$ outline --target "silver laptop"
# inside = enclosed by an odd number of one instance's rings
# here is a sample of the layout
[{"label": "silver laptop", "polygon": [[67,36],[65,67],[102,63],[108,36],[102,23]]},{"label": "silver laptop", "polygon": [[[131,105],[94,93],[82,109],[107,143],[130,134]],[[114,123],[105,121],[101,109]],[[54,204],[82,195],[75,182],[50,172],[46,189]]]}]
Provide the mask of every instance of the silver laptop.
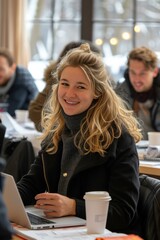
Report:
[{"label": "silver laptop", "polygon": [[10,174],[1,173],[5,178],[4,182],[3,191],[3,196],[5,204],[7,208],[9,220],[24,227],[31,229],[40,229],[53,228],[66,227],[77,226],[86,225],[86,220],[73,216],[68,216],[64,217],[47,219],[43,213],[43,211],[35,208],[32,206],[24,207],[23,203],[18,190],[14,179],[13,176],[9,175]]}]

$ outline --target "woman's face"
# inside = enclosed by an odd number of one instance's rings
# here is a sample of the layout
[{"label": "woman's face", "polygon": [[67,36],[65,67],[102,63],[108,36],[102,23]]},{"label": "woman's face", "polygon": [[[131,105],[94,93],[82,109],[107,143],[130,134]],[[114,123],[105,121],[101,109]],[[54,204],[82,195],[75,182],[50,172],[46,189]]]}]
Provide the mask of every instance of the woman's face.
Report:
[{"label": "woman's face", "polygon": [[58,91],[58,98],[59,102],[63,109],[66,114],[71,116],[72,115],[80,114],[81,113],[88,109],[92,102],[94,98],[94,92],[89,81],[87,77],[83,71],[80,67],[75,67],[67,66],[62,72],[60,79]]}]

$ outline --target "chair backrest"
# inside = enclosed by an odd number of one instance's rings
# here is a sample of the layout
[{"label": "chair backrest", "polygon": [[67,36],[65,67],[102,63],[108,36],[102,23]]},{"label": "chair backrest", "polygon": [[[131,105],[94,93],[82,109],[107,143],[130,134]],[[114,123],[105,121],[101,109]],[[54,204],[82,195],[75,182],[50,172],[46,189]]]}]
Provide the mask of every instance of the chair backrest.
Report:
[{"label": "chair backrest", "polygon": [[34,161],[35,159],[35,155],[32,143],[25,138],[17,139],[9,139],[5,138],[3,149],[3,155],[2,155],[6,161],[6,165],[4,171],[6,173],[11,174],[14,178],[16,182],[18,182],[24,174],[25,175],[29,170],[31,165]]},{"label": "chair backrest", "polygon": [[140,194],[138,206],[138,211],[140,219],[142,230],[142,237],[146,240],[160,240],[160,180],[155,178],[150,177],[146,175],[141,175],[140,178]]}]

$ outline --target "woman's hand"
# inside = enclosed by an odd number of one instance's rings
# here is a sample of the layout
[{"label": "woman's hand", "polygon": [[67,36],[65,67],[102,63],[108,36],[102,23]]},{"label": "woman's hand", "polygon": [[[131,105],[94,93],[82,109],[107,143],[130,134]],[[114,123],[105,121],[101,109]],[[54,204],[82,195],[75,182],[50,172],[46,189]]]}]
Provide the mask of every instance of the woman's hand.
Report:
[{"label": "woman's hand", "polygon": [[35,196],[36,203],[35,206],[35,208],[42,209],[47,217],[60,217],[70,215],[75,215],[76,213],[76,204],[75,200],[59,194],[53,193],[42,193]]}]

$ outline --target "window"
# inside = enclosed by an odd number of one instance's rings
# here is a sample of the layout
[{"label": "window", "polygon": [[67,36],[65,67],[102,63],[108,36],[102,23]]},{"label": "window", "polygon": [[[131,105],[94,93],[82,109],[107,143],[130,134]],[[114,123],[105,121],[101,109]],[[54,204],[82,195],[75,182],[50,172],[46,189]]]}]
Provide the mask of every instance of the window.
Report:
[{"label": "window", "polygon": [[81,8],[81,0],[57,0],[38,0],[36,1],[28,0],[27,19],[27,26],[29,38],[31,53],[31,61],[29,64],[29,69],[36,80],[43,78],[44,69],[49,61],[56,60],[59,54],[63,48],[68,42],[73,41],[78,41],[80,38],[81,14],[80,10]]},{"label": "window", "polygon": [[30,69],[38,80],[43,77],[44,66],[51,60],[56,60],[63,47],[70,41],[84,39],[90,40],[101,47],[104,55],[104,61],[109,68],[113,78],[117,81],[122,77],[126,62],[126,57],[129,51],[134,47],[145,45],[158,53],[160,44],[160,30],[159,26],[160,22],[160,17],[159,13],[160,9],[160,0],[154,0],[150,1],[144,0],[34,0],[36,1],[28,0],[27,19],[26,18],[31,49],[31,56]]}]

